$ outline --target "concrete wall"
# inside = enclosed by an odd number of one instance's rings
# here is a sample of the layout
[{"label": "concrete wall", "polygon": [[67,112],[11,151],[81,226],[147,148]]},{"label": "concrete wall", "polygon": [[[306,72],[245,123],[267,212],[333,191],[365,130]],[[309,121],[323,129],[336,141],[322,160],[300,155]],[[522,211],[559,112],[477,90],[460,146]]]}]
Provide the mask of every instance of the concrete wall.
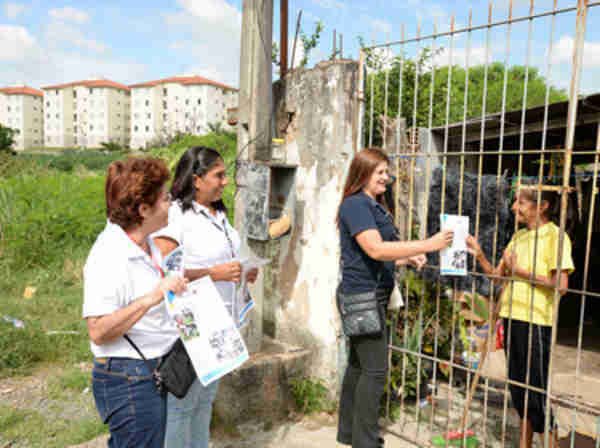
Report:
[{"label": "concrete wall", "polygon": [[[263,272],[254,291],[260,303],[257,315],[263,320],[255,324],[265,334],[283,342],[300,346],[311,351],[310,374],[323,378],[335,391],[339,385],[340,374],[345,364],[345,342],[341,334],[335,299],[339,268],[339,237],[335,221],[346,173],[353,154],[353,144],[359,136],[352,133],[358,77],[358,63],[350,61],[323,62],[311,70],[296,70],[287,76],[284,84],[275,84],[274,99],[276,113],[275,136],[285,139],[285,144],[272,149],[269,163],[296,167],[295,182],[292,190],[294,209],[290,211],[294,218],[291,233],[279,239],[265,242],[247,240],[253,251],[271,258],[272,262]],[[243,203],[236,203],[236,218],[243,216]],[[244,223],[238,221],[238,228],[244,229]],[[256,337],[256,333],[249,330],[249,337]]]}]

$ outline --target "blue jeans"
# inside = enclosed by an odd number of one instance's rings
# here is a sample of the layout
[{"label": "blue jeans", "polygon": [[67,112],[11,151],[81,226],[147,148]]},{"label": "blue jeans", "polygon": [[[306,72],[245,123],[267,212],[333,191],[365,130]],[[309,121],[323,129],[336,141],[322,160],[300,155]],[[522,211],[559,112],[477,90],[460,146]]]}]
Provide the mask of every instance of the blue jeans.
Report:
[{"label": "blue jeans", "polygon": [[169,393],[167,399],[167,422],[165,448],[208,448],[210,433],[210,423],[213,403],[218,389],[218,380],[205,387],[196,379],[183,399],[178,399]]},{"label": "blue jeans", "polygon": [[[158,392],[150,372],[144,361],[128,358],[105,358],[95,361],[92,373],[92,387],[97,409],[103,422],[109,425],[110,435],[108,446],[112,448],[136,447],[157,448],[163,448],[166,422],[166,396]],[[155,359],[148,362],[154,367],[159,360]]]}]

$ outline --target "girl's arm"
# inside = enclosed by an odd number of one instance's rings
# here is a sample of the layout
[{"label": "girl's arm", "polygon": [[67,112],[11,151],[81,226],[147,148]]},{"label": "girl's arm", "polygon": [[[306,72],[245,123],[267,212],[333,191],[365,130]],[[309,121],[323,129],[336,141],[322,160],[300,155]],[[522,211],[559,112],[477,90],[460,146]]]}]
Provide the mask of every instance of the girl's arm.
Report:
[{"label": "girl's arm", "polygon": [[381,235],[377,229],[368,229],[356,235],[355,238],[359,245],[369,257],[379,261],[392,261],[403,258],[408,258],[422,254],[440,250],[450,245],[452,241],[453,235],[453,231],[443,231],[425,240],[409,241],[395,241],[391,242],[383,241]]},{"label": "girl's arm", "polygon": [[485,274],[489,276],[502,276],[507,268],[503,257],[498,266],[494,267],[483,252],[480,245],[477,241],[473,236],[469,235],[466,240],[467,247],[470,253],[473,255]]}]

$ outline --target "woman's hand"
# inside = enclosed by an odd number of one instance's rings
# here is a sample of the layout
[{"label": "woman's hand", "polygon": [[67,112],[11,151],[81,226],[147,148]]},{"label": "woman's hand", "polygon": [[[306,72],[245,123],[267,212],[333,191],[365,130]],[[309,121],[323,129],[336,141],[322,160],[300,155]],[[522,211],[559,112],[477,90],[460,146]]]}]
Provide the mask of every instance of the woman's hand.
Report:
[{"label": "woman's hand", "polygon": [[466,241],[467,251],[476,258],[480,258],[483,253],[480,245],[476,239],[473,236],[469,235],[466,239]]},{"label": "woman's hand", "polygon": [[223,281],[240,282],[242,269],[241,268],[241,263],[238,261],[234,261],[232,262],[226,263],[214,266],[209,268],[208,272],[210,276],[213,281]]},{"label": "woman's hand", "polygon": [[409,264],[417,269],[419,272],[422,268],[427,262],[427,258],[425,254],[419,254],[408,259]]},{"label": "woman's hand", "polygon": [[258,268],[256,268],[249,270],[246,274],[246,280],[247,282],[252,284],[256,281],[258,274]]},{"label": "woman's hand", "polygon": [[153,306],[157,305],[163,300],[166,293],[170,291],[178,295],[185,291],[187,288],[188,281],[185,277],[177,276],[169,276],[162,279],[151,296],[151,301],[150,305]]},{"label": "woman's hand", "polygon": [[503,254],[502,260],[504,268],[505,275],[514,276],[528,278],[530,274],[518,266],[517,257],[516,251],[509,250],[505,250]]},{"label": "woman's hand", "polygon": [[453,230],[445,230],[439,232],[433,236],[428,239],[431,245],[431,251],[438,251],[449,247],[452,243],[454,232]]}]

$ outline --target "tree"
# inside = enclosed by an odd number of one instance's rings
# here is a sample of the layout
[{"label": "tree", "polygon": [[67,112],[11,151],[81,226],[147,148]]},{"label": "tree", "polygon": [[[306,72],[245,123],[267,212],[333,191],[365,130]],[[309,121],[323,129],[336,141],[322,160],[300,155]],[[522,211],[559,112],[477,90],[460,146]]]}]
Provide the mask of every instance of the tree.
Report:
[{"label": "tree", "polygon": [[13,147],[15,143],[15,137],[20,131],[6,127],[0,124],[0,154],[5,153],[13,153]]},{"label": "tree", "polygon": [[[444,125],[446,121],[450,124],[462,121],[464,116],[464,100],[467,76],[467,71],[459,65],[435,67],[432,71],[432,60],[436,56],[426,49],[419,56],[417,60],[399,56],[392,56],[380,50],[365,50],[367,74],[365,81],[365,110],[364,123],[365,141],[368,141],[371,112],[371,94],[373,90],[373,145],[381,145],[381,129],[379,119],[384,113],[385,89],[386,75],[388,79],[388,101],[387,116],[393,118],[398,116],[400,73],[402,69],[402,115],[406,120],[407,127],[412,127],[415,118],[417,127],[428,127],[430,116],[429,105],[433,78],[433,97],[431,115],[432,127]],[[485,74],[485,65],[478,65],[469,68],[468,74],[467,119],[481,117],[482,112]],[[502,104],[505,64],[493,61],[487,68],[486,114],[502,111]],[[507,67],[506,111],[521,109],[523,100],[526,66],[515,65]],[[529,67],[527,90],[527,108],[544,105],[548,84],[536,67]],[[549,86],[549,103],[566,100],[567,96],[564,90]],[[414,110],[415,96],[415,82],[417,71],[419,76],[416,99],[416,115]],[[451,69],[450,95],[448,95],[448,76]],[[448,117],[446,117],[447,103],[448,97],[450,102]],[[359,37],[359,44],[364,48],[364,41]]]},{"label": "tree", "polygon": [[304,53],[303,57],[300,63],[301,68],[307,65],[309,59],[310,53],[313,49],[317,47],[320,40],[321,34],[324,29],[324,24],[320,20],[315,23],[315,29],[313,33],[309,36],[301,30],[300,33],[300,38],[302,42]]}]

